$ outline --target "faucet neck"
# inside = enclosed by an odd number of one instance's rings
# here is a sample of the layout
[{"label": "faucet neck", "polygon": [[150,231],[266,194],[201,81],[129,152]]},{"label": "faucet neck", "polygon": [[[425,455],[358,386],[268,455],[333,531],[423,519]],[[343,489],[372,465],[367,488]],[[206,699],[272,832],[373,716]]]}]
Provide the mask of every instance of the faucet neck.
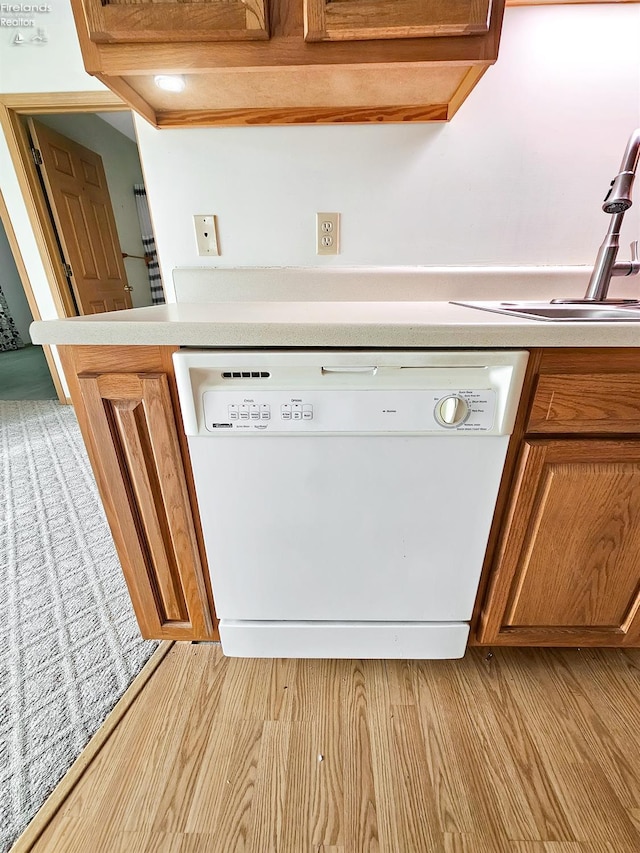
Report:
[{"label": "faucet neck", "polygon": [[585,300],[601,301],[606,299],[619,247],[619,236],[625,212],[612,215],[608,230],[598,252],[585,296]]},{"label": "faucet neck", "polygon": [[[619,236],[624,214],[632,203],[632,189],[640,156],[640,127],[631,134],[627,143],[618,175],[614,179],[603,203],[603,210],[611,215],[611,220],[604,240],[598,251],[585,296],[586,301],[601,301],[606,299],[612,276],[621,273],[615,264],[619,244]],[[633,269],[631,275],[638,271]]]}]

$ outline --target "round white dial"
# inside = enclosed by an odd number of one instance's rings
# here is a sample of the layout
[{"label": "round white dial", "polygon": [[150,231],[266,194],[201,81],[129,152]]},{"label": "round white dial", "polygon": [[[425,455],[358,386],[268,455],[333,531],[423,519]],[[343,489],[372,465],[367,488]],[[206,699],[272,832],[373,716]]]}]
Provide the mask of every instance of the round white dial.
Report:
[{"label": "round white dial", "polygon": [[435,417],[439,424],[448,428],[454,428],[460,426],[468,418],[470,411],[467,401],[459,395],[448,395],[437,402],[435,409]]}]

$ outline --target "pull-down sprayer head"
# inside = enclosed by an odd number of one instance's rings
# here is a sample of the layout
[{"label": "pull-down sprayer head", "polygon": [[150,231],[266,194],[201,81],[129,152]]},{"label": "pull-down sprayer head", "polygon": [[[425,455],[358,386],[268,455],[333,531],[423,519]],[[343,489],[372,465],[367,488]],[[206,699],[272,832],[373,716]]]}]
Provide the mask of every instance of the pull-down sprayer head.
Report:
[{"label": "pull-down sprayer head", "polygon": [[622,213],[631,207],[632,203],[631,193],[640,154],[640,128],[633,132],[628,142],[622,161],[619,174],[614,179],[604,200],[603,207],[604,212],[610,214]]}]

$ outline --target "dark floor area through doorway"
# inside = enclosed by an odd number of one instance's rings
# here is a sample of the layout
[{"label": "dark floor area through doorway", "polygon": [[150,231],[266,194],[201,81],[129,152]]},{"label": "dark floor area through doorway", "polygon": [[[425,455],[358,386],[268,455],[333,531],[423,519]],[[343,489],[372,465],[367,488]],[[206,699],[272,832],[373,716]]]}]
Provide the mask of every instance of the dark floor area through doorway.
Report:
[{"label": "dark floor area through doorway", "polygon": [[59,399],[57,395],[42,348],[41,346],[28,345],[23,348],[0,353],[0,399],[7,400],[36,400]]}]

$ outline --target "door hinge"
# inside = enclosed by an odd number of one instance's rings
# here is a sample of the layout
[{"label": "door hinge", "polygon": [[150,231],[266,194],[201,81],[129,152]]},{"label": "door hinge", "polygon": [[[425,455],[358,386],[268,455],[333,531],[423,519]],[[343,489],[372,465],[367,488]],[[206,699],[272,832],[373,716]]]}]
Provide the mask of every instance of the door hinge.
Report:
[{"label": "door hinge", "polygon": [[71,266],[67,263],[63,263],[62,266],[64,274],[69,278],[73,276],[73,272]]},{"label": "door hinge", "polygon": [[34,162],[38,166],[43,165],[43,161],[42,156],[40,150],[36,148],[32,148],[31,150]]}]

